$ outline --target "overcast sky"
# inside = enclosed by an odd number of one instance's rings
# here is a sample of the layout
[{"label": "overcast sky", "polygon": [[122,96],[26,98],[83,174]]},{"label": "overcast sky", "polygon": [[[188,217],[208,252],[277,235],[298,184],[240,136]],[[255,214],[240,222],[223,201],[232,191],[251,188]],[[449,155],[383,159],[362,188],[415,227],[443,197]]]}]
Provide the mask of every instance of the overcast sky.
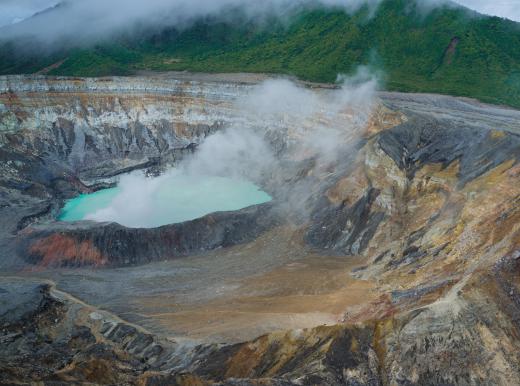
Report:
[{"label": "overcast sky", "polygon": [[466,6],[466,7],[471,8],[481,13],[499,16],[508,18],[513,20],[520,21],[520,0],[455,0],[456,2]]},{"label": "overcast sky", "polygon": [[[43,10],[55,4],[60,0],[0,0],[0,26],[7,25],[28,17],[35,13]],[[520,21],[520,0],[453,0],[459,3],[482,13],[506,17],[515,20]],[[127,0],[127,3],[138,3],[146,5],[147,2],[142,0]],[[324,0],[324,4],[328,2],[336,4],[342,0]],[[75,0],[84,2],[87,6],[88,2],[96,3],[96,1],[90,0]],[[217,0],[213,0],[215,4],[219,2]],[[175,3],[175,0],[171,0],[171,3]],[[343,0],[346,2],[354,0]],[[163,6],[167,1],[162,2]],[[109,4],[112,0],[107,0]],[[148,2],[153,4],[154,2]]]},{"label": "overcast sky", "polygon": [[36,13],[53,5],[58,1],[44,0],[0,0],[0,26],[10,24],[19,20],[30,16]]}]

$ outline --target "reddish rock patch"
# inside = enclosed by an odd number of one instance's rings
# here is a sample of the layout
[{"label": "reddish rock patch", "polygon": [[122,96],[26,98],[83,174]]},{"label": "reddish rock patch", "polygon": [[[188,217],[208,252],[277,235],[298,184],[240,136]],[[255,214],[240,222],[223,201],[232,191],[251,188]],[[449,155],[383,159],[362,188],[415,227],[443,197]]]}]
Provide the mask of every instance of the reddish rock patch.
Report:
[{"label": "reddish rock patch", "polygon": [[85,240],[80,242],[71,237],[59,234],[55,234],[37,241],[30,247],[30,254],[38,255],[41,259],[40,266],[48,267],[49,266],[61,266],[65,265],[82,266],[86,265],[95,266],[101,266],[106,265],[107,260],[93,244],[91,240]]}]

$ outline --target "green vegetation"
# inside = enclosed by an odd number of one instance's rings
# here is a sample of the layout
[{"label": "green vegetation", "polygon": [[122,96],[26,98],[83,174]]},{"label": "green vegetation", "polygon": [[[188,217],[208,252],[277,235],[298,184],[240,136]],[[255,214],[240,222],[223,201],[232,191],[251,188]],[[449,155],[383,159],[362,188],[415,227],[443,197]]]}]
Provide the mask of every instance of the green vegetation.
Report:
[{"label": "green vegetation", "polygon": [[350,73],[362,64],[371,66],[385,73],[385,88],[392,90],[423,92],[434,92],[475,97],[487,102],[507,104],[520,108],[520,24],[495,17],[481,17],[463,8],[441,7],[426,13],[421,11],[413,0],[384,0],[375,13],[371,16],[366,8],[351,16],[339,10],[306,10],[294,15],[289,24],[272,19],[259,24],[250,23],[234,24],[218,21],[202,21],[183,31],[167,30],[131,39],[127,38],[89,48],[56,53],[51,56],[40,55],[37,59],[11,54],[8,47],[0,51],[0,73],[35,72],[63,59],[61,66],[50,69],[49,73],[57,75],[92,76],[129,74],[141,70],[185,70],[209,72],[260,72],[289,74],[308,80],[333,83],[339,73]]}]

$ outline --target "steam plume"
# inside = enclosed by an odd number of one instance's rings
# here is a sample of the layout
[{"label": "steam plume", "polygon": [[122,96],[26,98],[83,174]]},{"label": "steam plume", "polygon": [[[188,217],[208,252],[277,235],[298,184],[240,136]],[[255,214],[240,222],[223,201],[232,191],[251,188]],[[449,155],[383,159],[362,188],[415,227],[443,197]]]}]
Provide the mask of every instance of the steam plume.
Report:
[{"label": "steam plume", "polygon": [[[255,87],[248,96],[235,103],[243,125],[229,127],[208,137],[191,157],[184,160],[173,170],[158,178],[151,179],[135,174],[123,177],[119,186],[121,191],[110,207],[89,217],[96,220],[114,220],[137,226],[142,221],[157,212],[154,201],[158,191],[171,184],[171,178],[180,178],[184,181],[199,181],[209,177],[228,177],[236,179],[245,179],[261,184],[266,181],[286,178],[278,174],[292,170],[281,166],[287,161],[296,163],[309,159],[314,159],[314,169],[311,174],[316,176],[331,165],[336,165],[343,154],[349,151],[365,126],[375,103],[377,79],[367,70],[362,67],[354,77],[341,77],[342,87],[333,90],[311,89],[284,79],[269,80]],[[313,190],[311,179],[302,178],[286,186],[282,183],[277,184],[280,201],[279,208],[289,215],[296,212],[300,217],[305,215],[305,202]],[[276,154],[271,139],[274,134],[286,147],[284,154]],[[284,205],[285,200],[293,204]],[[128,202],[134,203],[130,208]]]}]

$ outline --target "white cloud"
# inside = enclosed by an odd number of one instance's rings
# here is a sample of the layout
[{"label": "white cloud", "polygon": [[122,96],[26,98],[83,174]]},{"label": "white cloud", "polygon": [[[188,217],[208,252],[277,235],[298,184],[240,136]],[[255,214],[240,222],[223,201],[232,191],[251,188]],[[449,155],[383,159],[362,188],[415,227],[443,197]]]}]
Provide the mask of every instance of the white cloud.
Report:
[{"label": "white cloud", "polygon": [[[272,13],[283,16],[303,5],[313,5],[340,6],[349,11],[357,9],[364,4],[377,5],[381,0],[221,0],[64,0],[62,5],[54,11],[45,14],[28,22],[18,23],[3,30],[2,35],[8,38],[16,38],[28,34],[33,35],[46,42],[55,42],[63,37],[68,37],[75,42],[88,41],[102,37],[115,31],[123,31],[139,25],[158,27],[165,25],[183,26],[198,18],[220,14],[225,17],[228,9],[239,7],[245,12],[245,17],[258,18],[268,13]],[[43,5],[53,5],[54,1],[46,0],[0,0],[0,14],[4,15],[4,25],[9,23],[16,18],[25,18],[36,11],[40,11]]]},{"label": "white cloud", "polygon": [[[76,42],[87,41],[105,36],[112,32],[131,28],[137,23],[150,26],[173,25],[181,25],[201,16],[213,15],[231,7],[241,6],[250,17],[257,17],[269,11],[282,15],[288,13],[290,9],[305,4],[320,4],[328,6],[340,6],[352,11],[367,3],[374,7],[382,0],[217,0],[64,0],[68,4],[56,11],[27,22],[14,24],[1,32],[4,37],[16,37],[30,33],[47,42],[53,42],[65,36]],[[17,21],[26,19],[32,15],[56,4],[61,0],[0,0],[0,26],[8,26]],[[485,14],[495,15],[520,21],[520,0],[453,0],[457,3]],[[442,3],[450,0],[419,0],[428,3]]]}]

